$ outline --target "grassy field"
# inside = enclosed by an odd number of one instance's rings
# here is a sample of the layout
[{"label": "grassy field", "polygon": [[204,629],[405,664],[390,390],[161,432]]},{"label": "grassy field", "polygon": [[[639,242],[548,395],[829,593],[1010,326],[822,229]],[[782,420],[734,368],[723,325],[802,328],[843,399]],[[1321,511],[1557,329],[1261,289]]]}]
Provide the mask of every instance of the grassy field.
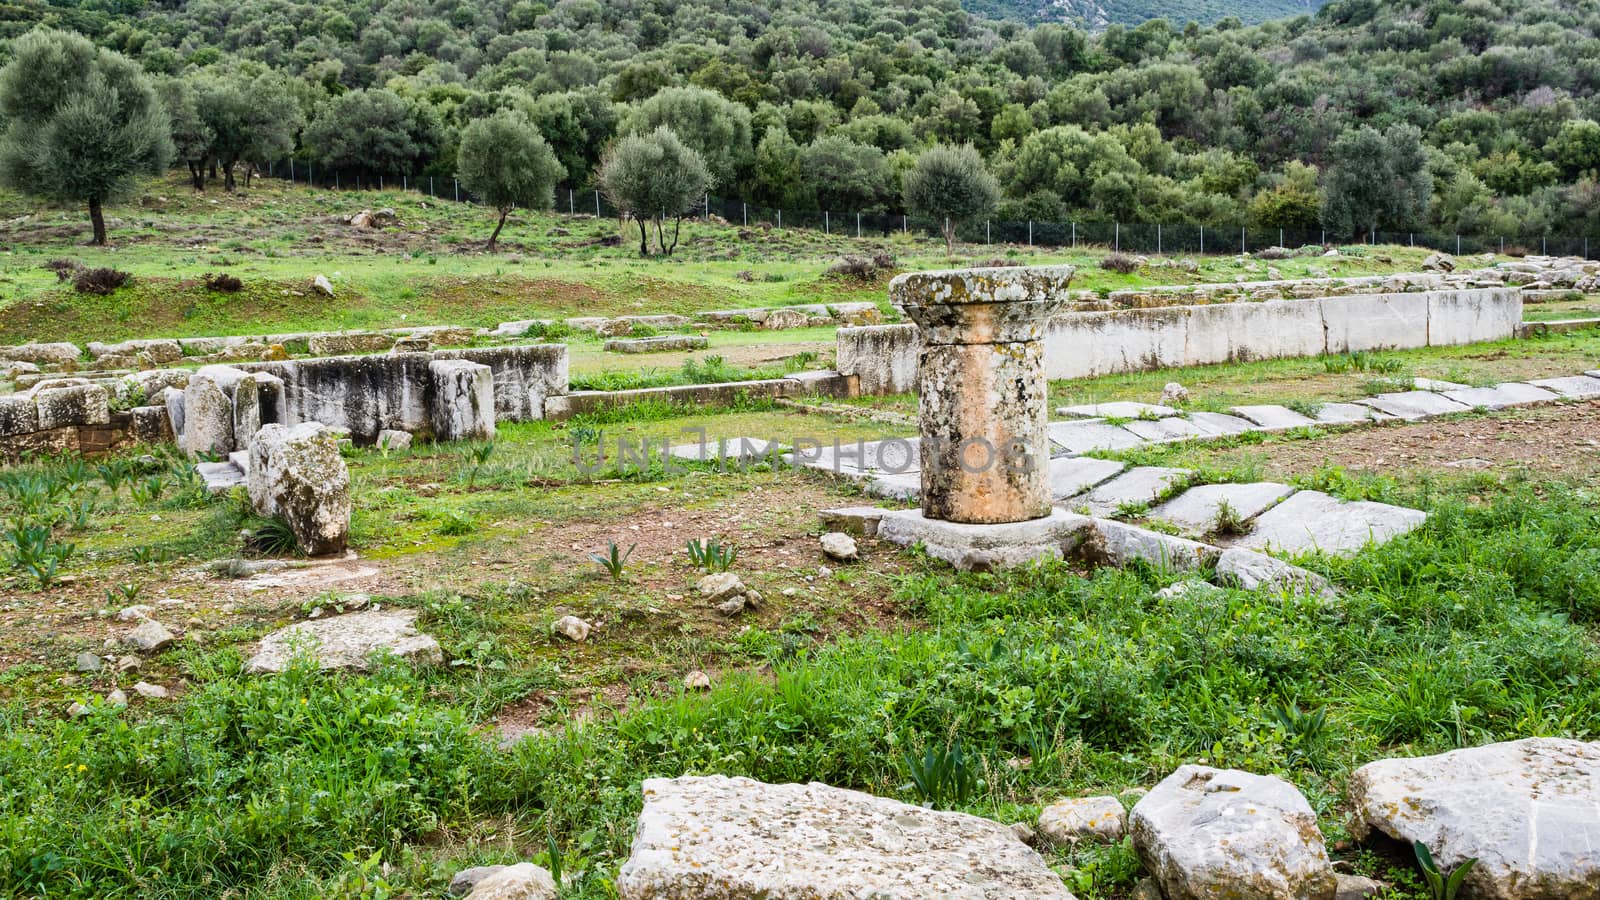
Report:
[{"label": "grassy field", "polygon": [[[717,409],[645,405],[554,423],[503,425],[494,444],[351,450],[354,559],[303,561],[263,547],[275,534],[237,495],[207,496],[187,460],[142,449],[106,459],[40,459],[0,471],[0,896],[314,898],[443,897],[450,875],[467,865],[534,860],[570,875],[564,897],[603,898],[628,851],[643,778],[703,772],[834,784],[924,803],[911,778],[915,758],[959,744],[969,753],[976,787],[938,804],[1013,823],[1061,796],[1145,789],[1187,761],[1282,774],[1305,790],[1339,861],[1391,884],[1388,900],[1427,900],[1410,860],[1350,843],[1342,788],[1352,768],[1384,755],[1427,753],[1536,734],[1600,739],[1600,520],[1600,403],[1570,404],[1354,429],[1310,429],[1139,451],[1128,461],[1199,468],[1207,480],[1270,480],[1429,511],[1425,527],[1352,559],[1299,559],[1339,585],[1335,601],[1201,587],[1163,597],[1181,576],[1154,568],[1093,571],[1061,563],[1001,574],[957,574],[917,553],[866,540],[859,564],[828,563],[817,548],[817,509],[870,502],[851,485],[788,467],[584,467],[602,446],[740,436],[847,441],[910,434],[912,427],[752,400]],[[403,194],[333,194],[269,183],[240,196],[194,196],[175,181],[152,184],[138,203],[112,211],[114,248],[88,250],[77,211],[36,211],[1,197],[0,342],[448,323],[883,298],[883,284],[840,281],[822,273],[840,253],[886,248],[905,268],[948,264],[931,241],[901,237],[885,242],[696,225],[680,258],[644,261],[600,243],[615,223],[520,215],[501,253],[480,252],[488,214]],[[1194,409],[1358,398],[1421,375],[1473,384],[1580,372],[1600,365],[1600,331],[1486,345],[1253,363],[1052,383],[1051,403],[1156,399],[1168,380],[1188,386]],[[413,609],[444,649],[447,665],[417,672],[391,661],[363,675],[324,675],[305,665],[273,679],[243,673],[254,640],[281,625],[366,604]],[[792,332],[716,331],[703,354],[610,358],[588,339],[572,343],[573,376],[587,386],[631,386],[722,365],[779,371],[832,345],[826,328]],[[1143,872],[1129,844],[1046,851],[1079,898],[1127,899]],[[698,600],[685,543],[710,538],[739,548],[732,569],[764,596],[759,608],[728,620]],[[78,671],[79,653],[119,655],[117,610],[147,603],[182,639],[129,670]],[[1196,275],[1154,265],[1128,277],[1105,274],[1085,252],[1083,284],[1101,287],[1260,276],[1262,265],[1209,257]],[[134,272],[136,285],[101,299],[63,290],[41,264],[63,256]],[[392,233],[356,233],[326,217],[390,204],[406,224]],[[1341,262],[1346,274],[1417,267],[1400,251]],[[208,270],[241,276],[245,292],[213,297],[198,282]],[[571,613],[595,626],[584,644],[552,636],[552,623]],[[851,401],[866,411],[915,412],[910,396]],[[305,285],[317,271],[335,278],[337,300],[313,301]],[[614,546],[628,559],[616,578],[590,558]],[[131,689],[140,680],[167,687],[169,699],[145,699]],[[1026,249],[962,248],[968,262]],[[683,687],[693,669],[710,675],[709,692]],[[132,696],[126,709],[103,701],[114,687]]]}]

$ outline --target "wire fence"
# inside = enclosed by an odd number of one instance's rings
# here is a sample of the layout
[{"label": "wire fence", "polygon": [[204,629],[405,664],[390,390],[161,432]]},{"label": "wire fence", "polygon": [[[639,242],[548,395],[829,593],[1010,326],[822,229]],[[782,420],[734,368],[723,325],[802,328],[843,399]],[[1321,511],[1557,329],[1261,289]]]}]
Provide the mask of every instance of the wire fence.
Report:
[{"label": "wire fence", "polygon": [[[1060,249],[1092,248],[1139,254],[1248,254],[1277,247],[1293,249],[1310,246],[1394,245],[1429,249],[1461,256],[1489,252],[1598,258],[1600,242],[1587,236],[1537,234],[1477,235],[1370,230],[1357,235],[1332,236],[1324,229],[1256,228],[1246,226],[1074,221],[1069,222],[973,220],[957,224],[956,239],[966,244],[1019,245]],[[940,236],[942,222],[927,218],[884,212],[835,213],[824,210],[788,210],[749,203],[741,199],[707,195],[691,214],[698,218],[715,217],[736,226],[805,229],[858,238],[886,238],[897,232]],[[338,170],[323,170],[294,160],[269,164],[266,175],[333,190],[405,190],[455,202],[478,203],[478,198],[450,176],[382,176]],[[555,192],[555,211],[569,215],[619,218],[619,211],[593,187],[561,186]]]}]

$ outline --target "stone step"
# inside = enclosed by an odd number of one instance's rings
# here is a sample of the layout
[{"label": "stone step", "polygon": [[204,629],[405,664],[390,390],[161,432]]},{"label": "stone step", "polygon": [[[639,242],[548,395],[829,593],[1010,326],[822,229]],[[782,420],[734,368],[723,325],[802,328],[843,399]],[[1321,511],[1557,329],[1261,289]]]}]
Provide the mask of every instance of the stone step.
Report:
[{"label": "stone step", "polygon": [[1592,399],[1600,396],[1600,376],[1579,375],[1574,376],[1532,380],[1527,383],[1553,392],[1564,398],[1576,400]]},{"label": "stone step", "polygon": [[231,461],[223,462],[204,462],[196,464],[196,471],[204,481],[207,490],[213,493],[223,493],[246,484],[246,473]]},{"label": "stone step", "polygon": [[1385,393],[1356,402],[1397,418],[1412,421],[1428,417],[1468,411],[1472,408],[1435,392],[1417,390],[1417,391]]},{"label": "stone step", "polygon": [[1444,391],[1442,395],[1453,401],[1475,408],[1502,409],[1510,407],[1550,402],[1558,399],[1558,394],[1529,384],[1512,382],[1486,387]]},{"label": "stone step", "polygon": [[1103,484],[1086,494],[1069,502],[1067,506],[1075,512],[1087,507],[1090,515],[1109,516],[1128,504],[1154,504],[1174,485],[1181,482],[1192,474],[1191,470],[1165,467],[1136,467]]},{"label": "stone step", "polygon": [[1090,457],[1053,458],[1050,462],[1050,479],[1053,500],[1059,502],[1093,489],[1124,471],[1128,467],[1124,463]]},{"label": "stone step", "polygon": [[1225,504],[1231,510],[1234,524],[1240,525],[1249,522],[1295,491],[1287,485],[1269,482],[1237,484],[1213,484],[1193,487],[1151,511],[1149,518],[1174,525],[1186,536],[1201,537],[1218,531],[1218,520]]},{"label": "stone step", "polygon": [[1233,545],[1246,549],[1296,554],[1317,551],[1342,556],[1353,555],[1370,543],[1381,543],[1420,526],[1426,519],[1425,512],[1386,504],[1363,501],[1344,501],[1318,491],[1301,491],[1259,515],[1251,532]]}]

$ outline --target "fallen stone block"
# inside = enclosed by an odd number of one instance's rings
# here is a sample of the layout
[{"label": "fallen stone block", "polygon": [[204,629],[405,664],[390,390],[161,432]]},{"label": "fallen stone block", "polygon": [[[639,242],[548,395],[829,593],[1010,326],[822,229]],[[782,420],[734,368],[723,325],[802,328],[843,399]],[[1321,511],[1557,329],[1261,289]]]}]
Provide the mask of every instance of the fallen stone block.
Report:
[{"label": "fallen stone block", "polygon": [[378,333],[362,332],[345,332],[311,335],[308,340],[309,353],[314,356],[335,356],[389,351],[395,342],[395,336]]},{"label": "fallen stone block", "polygon": [[1088,538],[1076,550],[1077,557],[1091,564],[1125,567],[1138,561],[1163,571],[1180,572],[1195,571],[1217,558],[1221,551],[1214,546],[1108,519],[1093,519]]},{"label": "fallen stone block", "polygon": [[602,345],[605,351],[631,354],[638,353],[697,350],[707,348],[708,338],[696,336],[668,336],[608,340]]},{"label": "fallen stone block", "polygon": [[31,395],[22,394],[0,395],[0,437],[13,437],[40,431],[37,403]]},{"label": "fallen stone block", "polygon": [[63,366],[75,365],[82,357],[82,351],[74,344],[63,342],[55,343],[34,343],[12,346],[0,347],[0,360],[24,362],[40,365]]},{"label": "fallen stone block", "polygon": [[417,611],[398,609],[359,612],[292,624],[265,636],[246,665],[246,671],[255,674],[282,672],[289,667],[297,653],[309,653],[322,670],[344,669],[367,670],[375,653],[386,652],[420,667],[443,663],[442,651],[434,637],[418,632],[415,627]]},{"label": "fallen stone block", "polygon": [[1129,821],[1135,849],[1168,900],[1334,900],[1336,882],[1314,811],[1295,787],[1280,778],[1186,764],[1162,781],[1133,808]]},{"label": "fallen stone block", "polygon": [[202,369],[191,377],[183,393],[182,415],[179,419],[182,423],[183,448],[192,456],[204,454],[221,455],[235,449],[233,437],[233,410],[231,401],[213,375]]},{"label": "fallen stone block", "polygon": [[958,900],[1071,900],[1057,875],[1005,825],[965,814],[936,811],[821,784],[770,785],[743,778],[710,776],[645,780],[644,801],[629,858],[619,872],[615,886],[620,900],[811,900],[873,897],[877,900],[908,900],[937,897]]},{"label": "fallen stone block", "polygon": [[1351,775],[1348,792],[1355,810],[1352,832],[1360,839],[1376,830],[1399,840],[1426,844],[1442,871],[1450,871],[1471,857],[1479,860],[1467,874],[1462,896],[1495,900],[1596,900],[1600,891],[1600,769],[1600,744],[1555,738],[1533,738],[1417,758],[1383,760],[1363,766]]},{"label": "fallen stone block", "polygon": [[83,384],[50,388],[40,386],[31,391],[37,407],[39,431],[71,426],[92,425],[104,425],[110,422],[109,396],[104,387],[92,384]]},{"label": "fallen stone block", "polygon": [[1334,596],[1331,584],[1322,576],[1261,553],[1238,548],[1226,549],[1218,558],[1215,569],[1218,582],[1245,590],[1265,589],[1282,592],[1301,593],[1326,597]]},{"label": "fallen stone block", "polygon": [[347,546],[351,513],[350,476],[333,431],[318,423],[305,423],[291,427],[275,424],[263,426],[251,444],[246,486],[253,506],[258,514],[283,520],[294,533],[301,551],[311,556],[343,552]]},{"label": "fallen stone block", "polygon": [[1118,798],[1108,796],[1064,799],[1049,805],[1042,810],[1037,821],[1037,833],[1055,846],[1069,846],[1083,841],[1105,843],[1119,843],[1126,832],[1127,812]]}]

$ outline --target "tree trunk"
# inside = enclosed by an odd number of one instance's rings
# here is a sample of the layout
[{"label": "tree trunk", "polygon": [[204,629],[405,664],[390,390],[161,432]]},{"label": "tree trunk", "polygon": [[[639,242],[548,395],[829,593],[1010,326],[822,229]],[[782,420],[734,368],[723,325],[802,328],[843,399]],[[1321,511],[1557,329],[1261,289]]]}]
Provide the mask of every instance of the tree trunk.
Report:
[{"label": "tree trunk", "polygon": [[670,247],[665,249],[666,255],[670,256],[677,246],[679,242],[682,216],[675,218],[674,231],[674,238]]},{"label": "tree trunk", "polygon": [[222,164],[224,176],[224,190],[231,193],[235,191],[236,185],[234,174],[234,169],[235,163],[230,161]]},{"label": "tree trunk", "polygon": [[218,176],[218,160],[214,157],[209,160],[209,178],[214,181]]},{"label": "tree trunk", "polygon": [[647,241],[648,237],[647,227],[645,218],[641,216],[634,216],[639,226],[641,234],[641,238],[640,251],[641,257],[648,257],[649,254]]},{"label": "tree trunk", "polygon": [[947,245],[947,255],[954,257],[954,244],[955,238],[954,225],[947,220],[942,229]]},{"label": "tree trunk", "polygon": [[190,171],[192,187],[199,192],[203,192],[205,184],[205,168],[200,160],[188,160],[188,166]]},{"label": "tree trunk", "polygon": [[498,237],[503,227],[509,212],[509,207],[501,207],[499,210],[499,218],[496,226],[486,245],[486,250],[492,252],[495,250]]},{"label": "tree trunk", "polygon": [[657,236],[657,245],[664,255],[670,255],[670,251],[667,249],[663,233],[663,222],[662,218],[658,216],[654,220]]},{"label": "tree trunk", "polygon": [[93,231],[93,237],[91,244],[95,246],[104,246],[107,242],[106,230],[101,199],[92,197],[89,201],[89,210]]}]

